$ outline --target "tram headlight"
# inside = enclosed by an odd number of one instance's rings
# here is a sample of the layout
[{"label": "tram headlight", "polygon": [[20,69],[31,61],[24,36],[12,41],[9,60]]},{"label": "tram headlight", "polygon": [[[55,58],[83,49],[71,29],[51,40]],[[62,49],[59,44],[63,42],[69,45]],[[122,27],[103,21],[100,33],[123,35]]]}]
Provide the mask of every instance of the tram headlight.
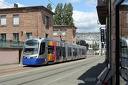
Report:
[{"label": "tram headlight", "polygon": [[37,56],[33,56],[33,58],[37,58]]},{"label": "tram headlight", "polygon": [[35,56],[29,57],[23,56],[23,58],[28,58],[32,59],[33,58],[37,58],[37,56]]}]

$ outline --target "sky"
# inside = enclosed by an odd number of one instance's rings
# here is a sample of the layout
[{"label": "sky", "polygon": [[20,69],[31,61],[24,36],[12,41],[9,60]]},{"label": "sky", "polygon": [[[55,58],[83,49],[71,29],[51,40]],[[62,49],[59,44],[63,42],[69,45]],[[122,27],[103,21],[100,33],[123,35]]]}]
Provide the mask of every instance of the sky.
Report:
[{"label": "sky", "polygon": [[66,3],[71,3],[73,7],[73,15],[74,23],[77,28],[77,30],[76,31],[80,33],[83,32],[81,33],[94,32],[99,32],[100,27],[102,27],[102,25],[98,24],[98,19],[96,7],[97,5],[97,0],[0,0],[0,8],[8,8],[13,7],[13,4],[16,3],[17,3],[19,7],[35,6],[44,6],[46,7],[49,2],[50,4],[51,2],[53,11],[56,7],[58,3],[63,3],[63,5]]}]

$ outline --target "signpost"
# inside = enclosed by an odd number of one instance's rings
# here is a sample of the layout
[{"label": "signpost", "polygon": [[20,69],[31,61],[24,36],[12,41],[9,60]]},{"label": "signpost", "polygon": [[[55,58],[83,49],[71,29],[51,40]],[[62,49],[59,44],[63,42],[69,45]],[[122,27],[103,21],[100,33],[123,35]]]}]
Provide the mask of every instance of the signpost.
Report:
[{"label": "signpost", "polygon": [[102,55],[103,51],[102,53],[104,47],[105,39],[105,29],[102,29],[102,27],[100,28],[101,38],[101,57]]}]

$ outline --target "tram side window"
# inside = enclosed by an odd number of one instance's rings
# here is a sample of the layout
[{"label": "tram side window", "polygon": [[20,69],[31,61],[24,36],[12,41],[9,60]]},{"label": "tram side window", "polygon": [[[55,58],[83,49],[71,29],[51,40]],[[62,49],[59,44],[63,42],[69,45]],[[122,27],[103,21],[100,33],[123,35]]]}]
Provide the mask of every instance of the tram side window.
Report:
[{"label": "tram side window", "polygon": [[60,51],[60,56],[64,55],[63,54],[63,48],[61,46]]},{"label": "tram side window", "polygon": [[82,55],[85,55],[85,51],[86,50],[82,49]]},{"label": "tram side window", "polygon": [[81,55],[81,49],[79,49],[79,55]]},{"label": "tram side window", "polygon": [[59,46],[56,47],[57,56],[61,56],[61,47]]},{"label": "tram side window", "polygon": [[82,55],[84,55],[84,49],[82,49]]},{"label": "tram side window", "polygon": [[53,54],[54,50],[54,46],[48,46],[48,54],[51,54],[49,53]]},{"label": "tram side window", "polygon": [[68,47],[68,56],[71,56],[71,49],[72,48]]},{"label": "tram side window", "polygon": [[63,56],[67,56],[66,55],[65,47],[62,47],[63,51]]},{"label": "tram side window", "polygon": [[73,48],[73,56],[75,56],[75,48]]},{"label": "tram side window", "polygon": [[42,42],[40,48],[40,55],[44,53],[45,51],[45,42]]},{"label": "tram side window", "polygon": [[77,56],[77,48],[73,48],[73,56]]},{"label": "tram side window", "polygon": [[56,50],[57,52],[57,56],[62,56],[63,55],[63,51],[64,51],[62,47],[58,46],[57,46]]},{"label": "tram side window", "polygon": [[76,56],[78,56],[77,47],[76,49]]}]

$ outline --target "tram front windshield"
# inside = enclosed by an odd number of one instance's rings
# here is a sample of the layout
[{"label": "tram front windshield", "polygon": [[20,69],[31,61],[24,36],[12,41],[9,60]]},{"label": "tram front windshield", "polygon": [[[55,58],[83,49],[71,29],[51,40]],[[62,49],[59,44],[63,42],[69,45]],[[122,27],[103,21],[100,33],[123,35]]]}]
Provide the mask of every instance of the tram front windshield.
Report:
[{"label": "tram front windshield", "polygon": [[30,55],[33,54],[37,54],[38,52],[38,50],[39,44],[37,40],[29,40],[27,41],[26,41],[24,49],[24,54]]}]

